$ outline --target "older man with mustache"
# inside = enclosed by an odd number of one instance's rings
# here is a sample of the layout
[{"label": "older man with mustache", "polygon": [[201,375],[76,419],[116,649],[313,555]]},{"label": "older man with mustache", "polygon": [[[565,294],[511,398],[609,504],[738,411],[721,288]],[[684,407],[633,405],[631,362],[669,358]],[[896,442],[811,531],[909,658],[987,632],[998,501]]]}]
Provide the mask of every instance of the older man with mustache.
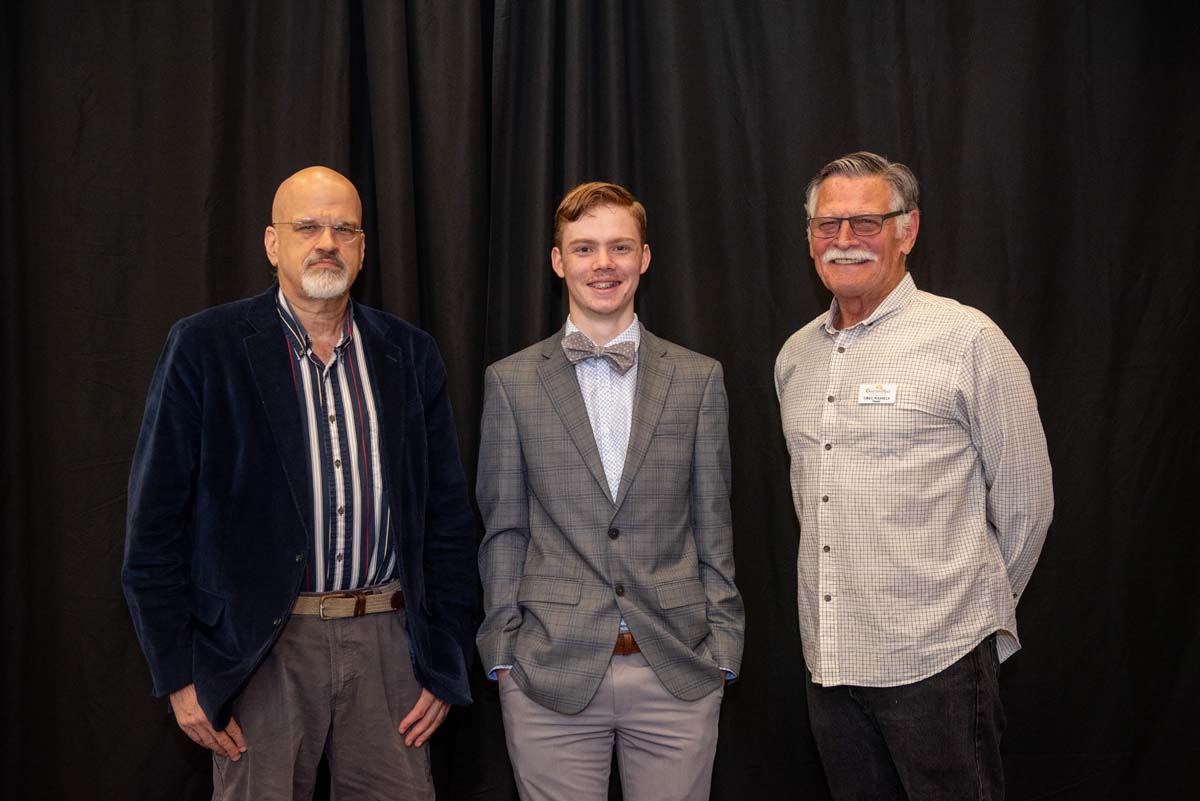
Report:
[{"label": "older man with mustache", "polygon": [[801,529],[798,558],[798,599],[810,722],[835,799],[1002,800],[1004,784],[999,745],[1005,721],[998,690],[998,664],[1020,649],[1014,610],[1037,562],[1053,510],[1050,464],[1028,371],[1011,344],[989,318],[973,308],[918,290],[905,265],[921,223],[916,179],[908,167],[860,151],[830,162],[817,173],[807,191],[808,244],[818,275],[834,296],[829,310],[790,337],[777,358],[775,376],[784,433],[790,454],[793,498]]},{"label": "older man with mustache", "polygon": [[214,752],[214,799],[311,798],[321,757],[328,757],[335,798],[433,799],[427,741],[454,703],[470,703],[466,667],[473,645],[472,613],[476,604],[475,523],[468,502],[441,360],[431,337],[391,315],[351,301],[348,291],[362,268],[365,247],[360,197],[348,179],[326,167],[309,167],[284,180],[276,193],[263,243],[279,283],[257,297],[205,310],[174,325],[153,378],[130,477],[124,588],[158,696],[168,695],[177,723],[191,739]]}]

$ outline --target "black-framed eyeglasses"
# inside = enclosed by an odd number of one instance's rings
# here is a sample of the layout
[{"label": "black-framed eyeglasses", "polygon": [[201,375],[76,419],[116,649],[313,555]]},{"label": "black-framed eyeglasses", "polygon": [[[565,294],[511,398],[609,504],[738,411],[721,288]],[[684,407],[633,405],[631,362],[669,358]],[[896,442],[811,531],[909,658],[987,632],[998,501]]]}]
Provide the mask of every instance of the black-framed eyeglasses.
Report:
[{"label": "black-framed eyeglasses", "polygon": [[837,236],[841,228],[843,222],[849,222],[852,232],[859,236],[872,236],[879,233],[882,229],[885,220],[908,213],[912,210],[903,209],[885,214],[868,214],[845,217],[813,217],[808,220],[808,228],[813,236],[819,238],[831,238]]},{"label": "black-framed eyeglasses", "polygon": [[285,221],[283,222],[272,222],[271,226],[288,225],[292,227],[293,232],[305,239],[313,239],[319,237],[328,227],[337,241],[344,243],[354,242],[365,230],[344,224],[324,224],[313,221]]}]

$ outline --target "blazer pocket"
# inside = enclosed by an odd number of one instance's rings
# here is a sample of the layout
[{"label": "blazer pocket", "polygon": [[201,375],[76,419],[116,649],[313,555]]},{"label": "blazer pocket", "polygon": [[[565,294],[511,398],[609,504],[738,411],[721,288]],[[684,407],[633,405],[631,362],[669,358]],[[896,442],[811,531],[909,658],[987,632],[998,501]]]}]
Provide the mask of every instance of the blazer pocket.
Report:
[{"label": "blazer pocket", "polygon": [[581,597],[582,585],[577,580],[537,576],[526,576],[521,583],[518,595],[518,603],[535,602],[577,605]]},{"label": "blazer pocket", "polygon": [[201,624],[208,627],[215,627],[219,621],[226,605],[223,598],[204,589],[193,583],[190,589],[190,604],[192,616]]},{"label": "blazer pocket", "polygon": [[687,578],[685,579],[675,580],[657,585],[656,589],[660,605],[664,609],[670,609],[695,604],[702,604],[708,602],[702,585],[697,578]]}]

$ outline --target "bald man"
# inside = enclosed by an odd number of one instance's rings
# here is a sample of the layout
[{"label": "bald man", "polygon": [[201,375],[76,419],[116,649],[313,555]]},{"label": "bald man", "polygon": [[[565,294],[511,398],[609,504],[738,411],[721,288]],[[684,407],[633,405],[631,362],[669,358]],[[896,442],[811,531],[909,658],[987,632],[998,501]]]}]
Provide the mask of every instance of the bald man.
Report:
[{"label": "bald man", "polygon": [[152,380],[130,478],[123,586],[158,696],[168,696],[178,724],[191,739],[214,752],[214,799],[311,798],[321,755],[328,756],[335,798],[433,799],[427,743],[453,704],[470,704],[466,667],[473,644],[476,539],[440,356],[431,337],[391,315],[353,302],[348,292],[363,266],[365,246],[359,195],[349,180],[331,169],[311,166],[286,179],[276,193],[263,244],[278,281],[260,296],[212,308],[179,321],[172,329]]}]

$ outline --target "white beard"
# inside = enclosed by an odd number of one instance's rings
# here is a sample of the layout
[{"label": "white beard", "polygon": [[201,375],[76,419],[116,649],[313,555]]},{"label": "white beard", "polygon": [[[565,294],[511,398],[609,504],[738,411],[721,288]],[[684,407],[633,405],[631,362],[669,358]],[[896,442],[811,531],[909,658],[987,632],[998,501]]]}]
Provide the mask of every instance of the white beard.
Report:
[{"label": "white beard", "polygon": [[315,270],[305,270],[301,277],[301,287],[306,296],[314,300],[326,300],[338,298],[346,293],[349,286],[347,270],[331,268],[320,268]]}]

